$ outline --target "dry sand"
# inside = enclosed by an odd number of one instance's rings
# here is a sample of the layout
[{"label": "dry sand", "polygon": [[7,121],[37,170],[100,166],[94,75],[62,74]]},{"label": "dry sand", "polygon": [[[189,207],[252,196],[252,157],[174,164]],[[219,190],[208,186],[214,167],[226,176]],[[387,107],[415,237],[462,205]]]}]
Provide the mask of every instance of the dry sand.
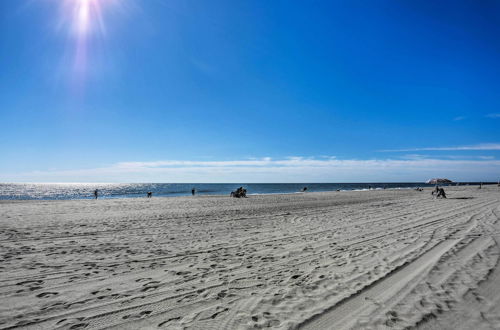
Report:
[{"label": "dry sand", "polygon": [[475,187],[455,187],[447,189],[449,200],[432,199],[429,191],[399,190],[255,196],[245,199],[232,199],[228,197],[197,197],[105,200],[0,202],[0,328],[53,329],[252,329],[269,327],[279,329],[382,329],[386,328],[451,329],[500,329],[500,268],[499,264],[500,222],[500,187],[488,186],[480,190]]}]

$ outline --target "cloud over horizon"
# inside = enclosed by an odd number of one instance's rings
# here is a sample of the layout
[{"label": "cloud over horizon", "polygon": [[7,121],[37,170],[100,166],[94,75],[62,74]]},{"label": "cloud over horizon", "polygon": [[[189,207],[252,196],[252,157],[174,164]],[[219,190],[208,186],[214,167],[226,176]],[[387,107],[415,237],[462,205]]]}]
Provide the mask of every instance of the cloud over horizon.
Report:
[{"label": "cloud over horizon", "polygon": [[237,182],[344,182],[422,182],[432,177],[446,177],[456,181],[496,181],[500,176],[500,160],[490,159],[445,159],[421,158],[397,159],[338,159],[334,157],[309,158],[305,157],[291,157],[280,159],[273,159],[268,157],[237,160],[203,161],[181,160],[165,160],[145,162],[120,162],[105,167],[69,170],[36,171],[6,175],[0,178],[4,182],[167,182],[171,183],[192,182],[206,183]]},{"label": "cloud over horizon", "polygon": [[409,148],[399,149],[391,149],[381,150],[378,152],[402,152],[423,151],[461,151],[480,150],[484,150],[482,151],[488,150],[492,151],[493,150],[500,150],[500,143],[484,143],[480,144],[470,145],[458,146],[436,147]]}]

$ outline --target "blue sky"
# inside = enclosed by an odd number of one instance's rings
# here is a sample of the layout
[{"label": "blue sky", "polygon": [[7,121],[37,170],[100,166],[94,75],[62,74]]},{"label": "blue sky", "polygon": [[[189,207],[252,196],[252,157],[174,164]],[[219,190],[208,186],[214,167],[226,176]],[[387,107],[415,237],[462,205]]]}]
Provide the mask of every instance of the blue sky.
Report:
[{"label": "blue sky", "polygon": [[0,181],[139,182],[278,182],[421,181],[441,175],[456,180],[497,181],[500,174],[500,1],[298,1],[46,0],[2,0],[0,10]]}]

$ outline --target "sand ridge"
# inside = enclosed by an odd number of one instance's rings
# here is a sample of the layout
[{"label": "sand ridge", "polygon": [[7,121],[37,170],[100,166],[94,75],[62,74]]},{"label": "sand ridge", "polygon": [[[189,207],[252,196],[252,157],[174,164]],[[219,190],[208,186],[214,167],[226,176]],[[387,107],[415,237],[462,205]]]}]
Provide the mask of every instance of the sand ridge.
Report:
[{"label": "sand ridge", "polygon": [[499,299],[500,273],[498,267],[500,222],[500,188],[486,185],[482,190],[475,187],[449,187],[447,200],[432,199],[429,191],[399,190],[315,193],[255,196],[244,199],[232,199],[225,196],[103,200],[0,202],[0,329],[24,328],[29,329],[244,329],[267,328],[283,329],[418,328],[426,329],[463,328],[500,329]]}]

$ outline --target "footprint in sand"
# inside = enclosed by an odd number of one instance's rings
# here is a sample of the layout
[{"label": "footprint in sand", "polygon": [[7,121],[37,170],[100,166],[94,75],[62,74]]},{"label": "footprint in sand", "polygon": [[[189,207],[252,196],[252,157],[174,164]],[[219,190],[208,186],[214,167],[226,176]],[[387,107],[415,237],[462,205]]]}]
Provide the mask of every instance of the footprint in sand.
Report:
[{"label": "footprint in sand", "polygon": [[135,314],[131,314],[123,316],[123,319],[138,319],[143,318],[147,316],[153,312],[151,311],[147,310],[149,311],[143,311]]},{"label": "footprint in sand", "polygon": [[58,326],[63,326],[67,327],[70,326],[69,329],[81,329],[87,326],[89,324],[80,322],[82,321],[86,318],[84,317],[79,317],[77,318],[63,319],[59,320],[56,324]]},{"label": "footprint in sand", "polygon": [[34,285],[32,284],[41,284],[45,281],[41,280],[26,280],[28,281],[24,281],[16,283],[16,285],[21,285],[30,284]]},{"label": "footprint in sand", "polygon": [[111,289],[109,288],[107,288],[103,290],[97,290],[90,293],[93,295],[95,295],[102,292],[102,293],[111,291]]},{"label": "footprint in sand", "polygon": [[40,286],[32,286],[28,289],[31,291],[33,291],[38,290],[44,288]]},{"label": "footprint in sand", "polygon": [[180,317],[173,317],[175,318],[171,318],[158,324],[158,327],[169,326],[171,326],[168,324],[174,321],[178,321],[182,318]]},{"label": "footprint in sand", "polygon": [[211,319],[215,319],[217,317],[221,314],[225,313],[230,310],[228,309],[230,308],[225,308],[216,312],[210,316]]},{"label": "footprint in sand", "polygon": [[154,290],[155,290],[159,287],[157,286],[148,286],[143,288],[139,291],[144,292],[148,292]]},{"label": "footprint in sand", "polygon": [[57,292],[45,292],[41,293],[37,295],[36,296],[36,297],[41,298],[46,298],[54,296],[60,294]]}]

